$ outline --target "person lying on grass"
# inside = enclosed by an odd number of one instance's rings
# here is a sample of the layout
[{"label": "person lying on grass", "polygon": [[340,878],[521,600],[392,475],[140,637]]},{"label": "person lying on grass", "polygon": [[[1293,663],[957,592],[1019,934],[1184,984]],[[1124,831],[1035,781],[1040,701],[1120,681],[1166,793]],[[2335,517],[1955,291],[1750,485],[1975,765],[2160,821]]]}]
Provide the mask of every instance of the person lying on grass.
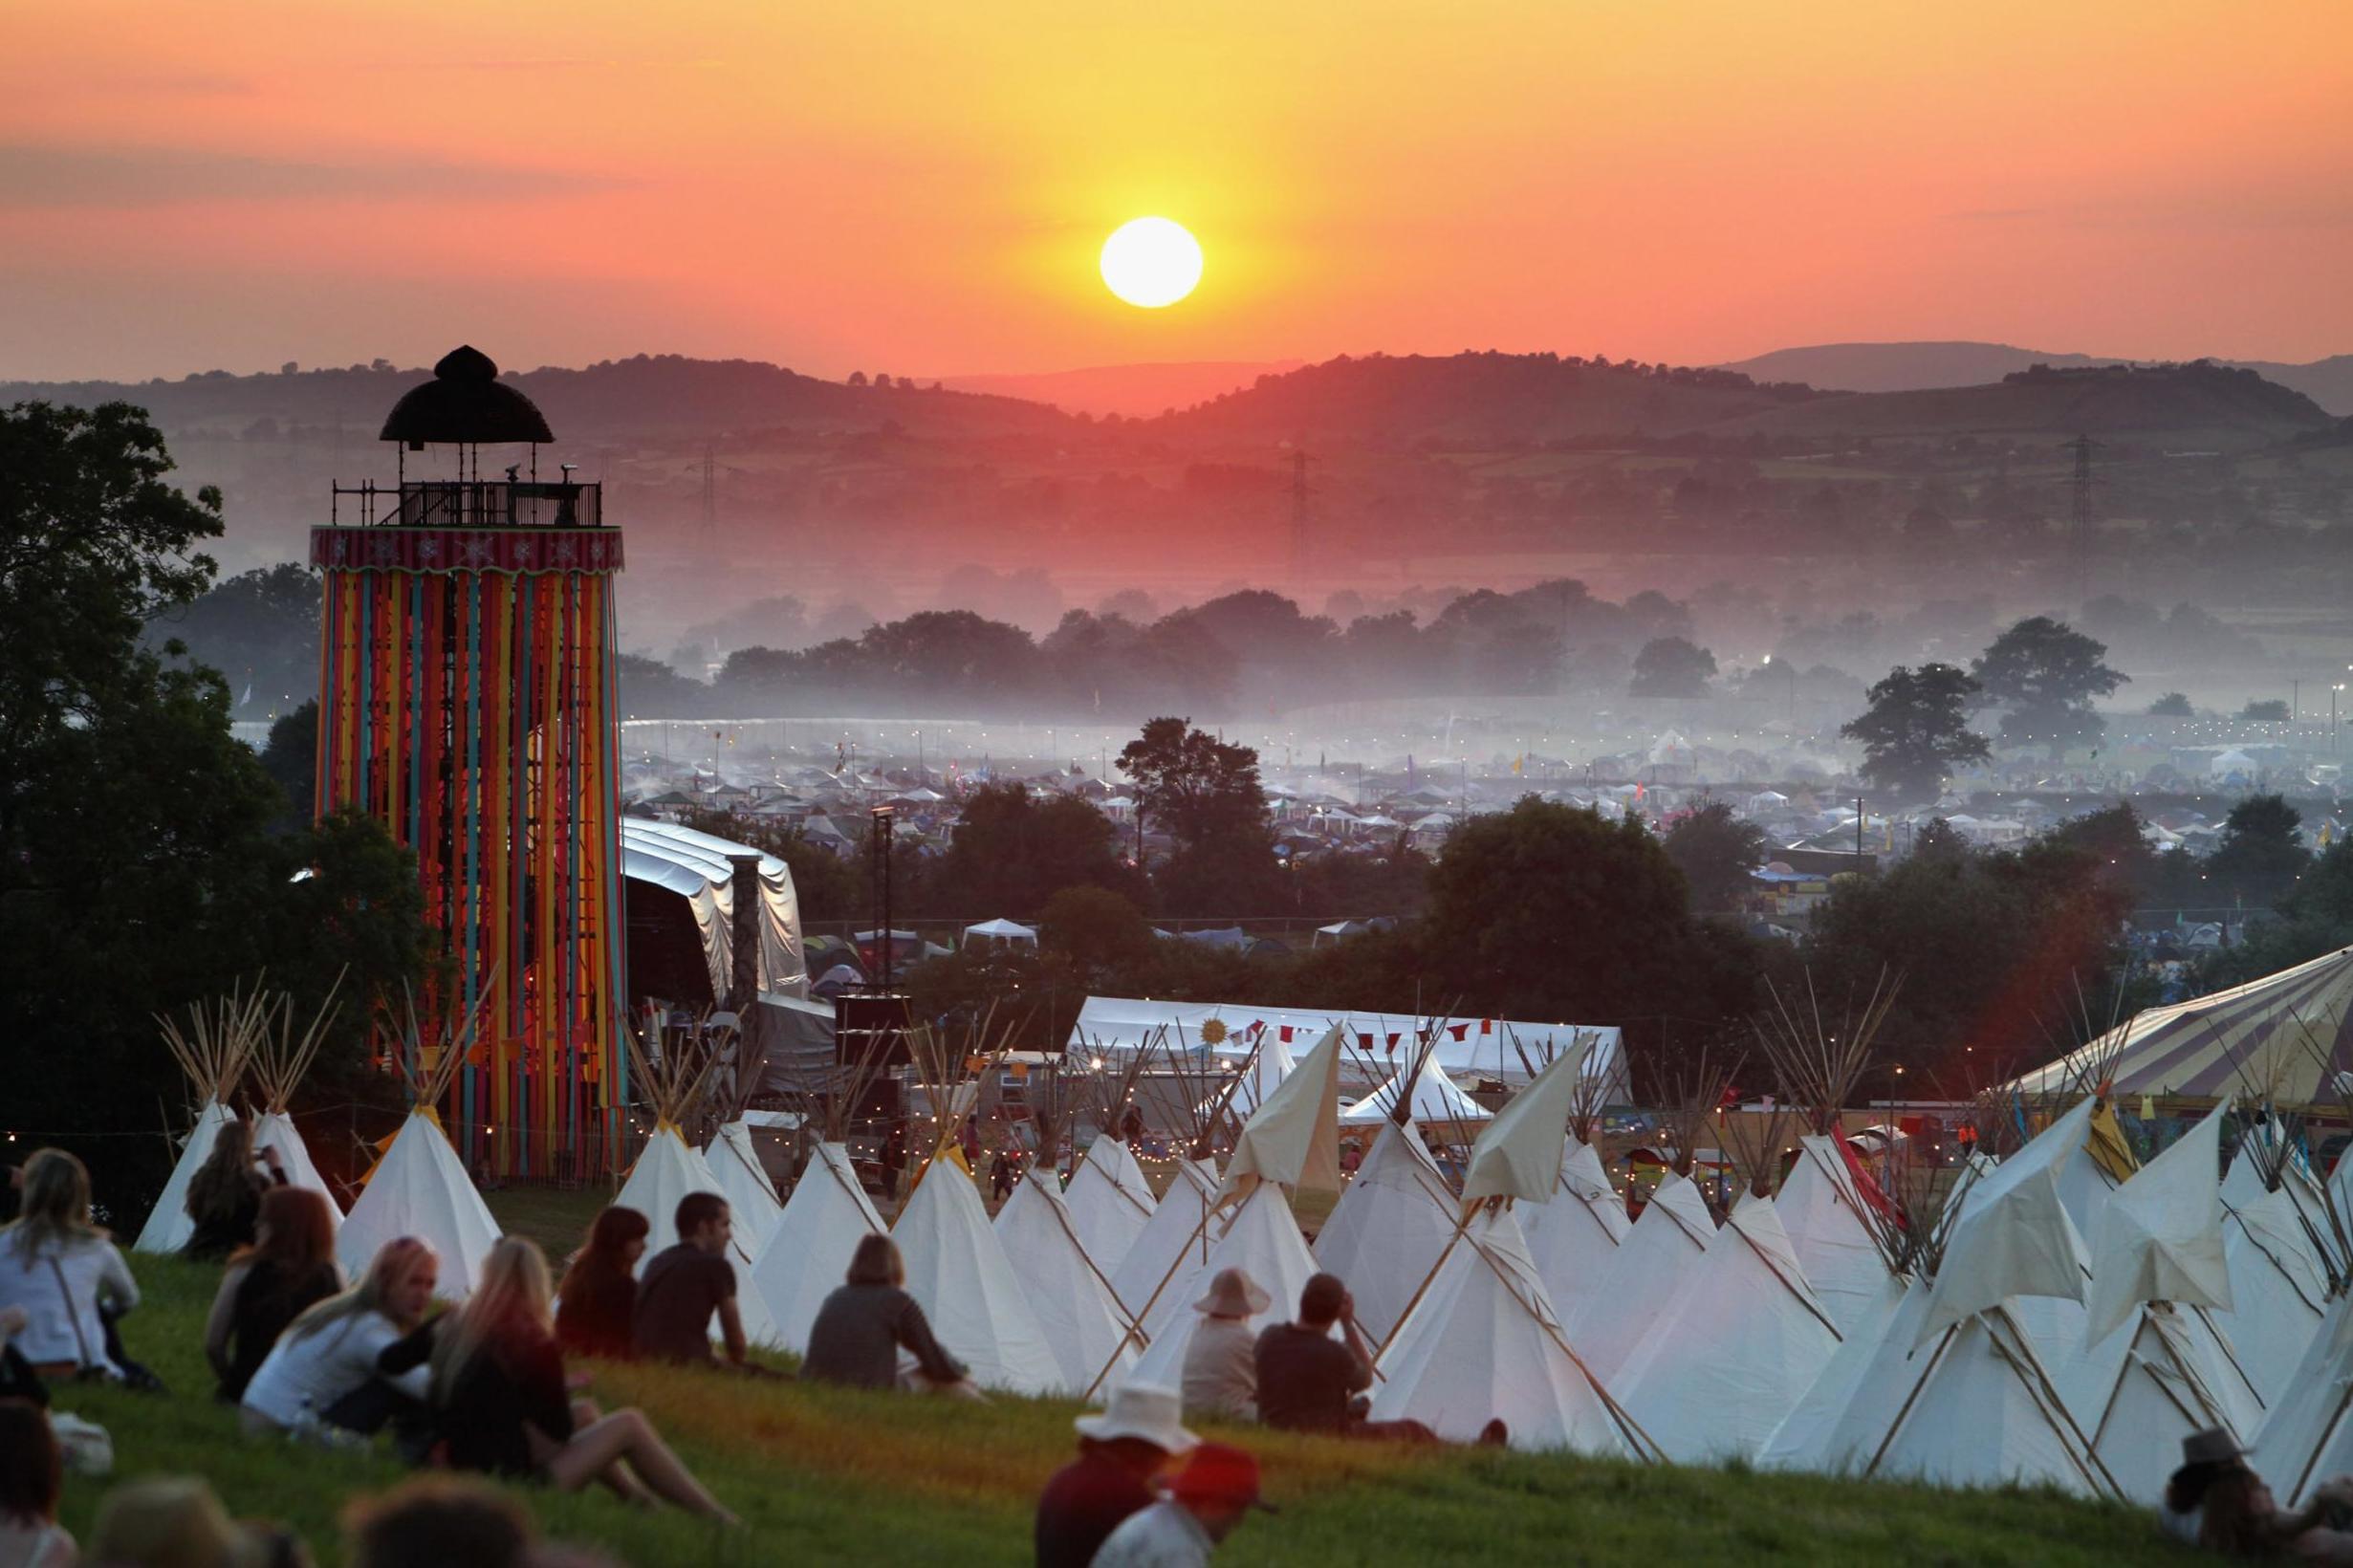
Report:
[{"label": "person lying on grass", "polygon": [[630,1502],[664,1501],[730,1524],[740,1522],[698,1483],[640,1411],[633,1408],[603,1414],[589,1402],[570,1400],[560,1351],[554,1338],[549,1271],[536,1243],[510,1235],[491,1248],[473,1294],[461,1308],[433,1319],[381,1354],[379,1369],[393,1377],[429,1361],[428,1402],[448,1463],[454,1468],[541,1480],[569,1492],[599,1482]]},{"label": "person lying on grass", "polygon": [[567,1353],[622,1360],[632,1359],[637,1294],[636,1266],[647,1249],[650,1224],[646,1216],[633,1209],[614,1205],[599,1212],[586,1243],[568,1265],[559,1289],[556,1322],[558,1341]]},{"label": "person lying on grass", "polygon": [[413,1423],[424,1415],[428,1372],[420,1364],[395,1380],[381,1376],[378,1363],[382,1352],[420,1327],[431,1304],[438,1278],[438,1259],[431,1246],[417,1238],[401,1236],[381,1247],[358,1285],[310,1307],[282,1333],[244,1389],[239,1416],[248,1436],[345,1432],[369,1435],[389,1424]]},{"label": "person lying on grass", "polygon": [[253,1244],[233,1254],[207,1319],[204,1349],[217,1379],[216,1398],[235,1405],[287,1326],[313,1305],[341,1292],[344,1283],[334,1259],[334,1223],[328,1198],[314,1190],[286,1187],[272,1188],[263,1195]]},{"label": "person lying on grass", "polygon": [[734,1269],[727,1254],[732,1239],[731,1208],[725,1199],[708,1192],[689,1193],[677,1204],[674,1221],[679,1242],[644,1263],[634,1311],[633,1344],[639,1358],[708,1368],[720,1364],[711,1354],[710,1328],[715,1316],[730,1367],[742,1373],[759,1370],[747,1364],[747,1341],[741,1319]]},{"label": "person lying on grass", "polygon": [[[904,1264],[892,1238],[872,1232],[859,1241],[843,1285],[828,1295],[813,1323],[801,1368],[803,1379],[872,1388],[944,1393],[973,1399],[982,1398],[964,1366],[938,1345],[920,1304],[904,1290]],[[902,1347],[916,1359],[913,1370],[903,1373],[898,1360]]]}]

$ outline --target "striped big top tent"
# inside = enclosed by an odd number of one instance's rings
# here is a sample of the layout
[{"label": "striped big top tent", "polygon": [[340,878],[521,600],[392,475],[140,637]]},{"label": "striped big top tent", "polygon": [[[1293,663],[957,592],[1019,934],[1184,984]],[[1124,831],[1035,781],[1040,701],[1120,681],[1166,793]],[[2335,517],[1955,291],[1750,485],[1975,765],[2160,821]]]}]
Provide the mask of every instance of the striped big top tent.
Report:
[{"label": "striped big top tent", "polygon": [[2338,1102],[2337,1074],[2353,1070],[2353,947],[2246,984],[2187,1002],[2144,1011],[2109,1034],[2007,1086],[2026,1096],[2063,1092],[2079,1086],[2086,1075],[2104,1075],[2120,1097],[2148,1096],[2201,1100],[2238,1096],[2265,1099],[2281,1107]]}]

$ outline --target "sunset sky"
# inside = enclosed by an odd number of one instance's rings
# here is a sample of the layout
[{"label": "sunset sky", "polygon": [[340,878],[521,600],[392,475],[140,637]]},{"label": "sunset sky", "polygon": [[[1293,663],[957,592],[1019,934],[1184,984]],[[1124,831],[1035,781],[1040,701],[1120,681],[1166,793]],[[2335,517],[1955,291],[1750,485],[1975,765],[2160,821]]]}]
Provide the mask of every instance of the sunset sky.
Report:
[{"label": "sunset sky", "polygon": [[[2307,359],[2353,348],[2353,5],[2273,3],[1566,0],[1132,5],[901,0],[878,4],[252,0],[0,0],[0,377],[130,377],[388,359],[410,365],[471,339],[513,368],[661,351],[765,358],[817,374],[1019,372],[1143,360],[1264,359],[1494,347],[1707,363],[1810,341],[1961,337],[2110,354]],[[1199,292],[1163,312],[1119,303],[1095,274],[1103,236],[1144,212],[1187,224],[1208,253]]]}]

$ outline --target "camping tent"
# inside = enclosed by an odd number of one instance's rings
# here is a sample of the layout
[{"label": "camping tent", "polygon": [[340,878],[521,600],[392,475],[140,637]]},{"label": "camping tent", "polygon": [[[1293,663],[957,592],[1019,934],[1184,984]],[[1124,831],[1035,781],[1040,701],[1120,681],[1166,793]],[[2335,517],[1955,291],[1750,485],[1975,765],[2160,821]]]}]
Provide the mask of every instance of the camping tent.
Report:
[{"label": "camping tent", "polygon": [[288,1186],[317,1192],[327,1200],[332,1224],[338,1229],[343,1218],[341,1208],[321,1173],[317,1170],[306,1143],[290,1114],[282,1110],[265,1112],[256,1119],[253,1144],[257,1153],[265,1148],[277,1151],[281,1169]]},{"label": "camping tent", "polygon": [[1233,1002],[1176,1002],[1090,995],[1083,1005],[1066,1044],[1073,1054],[1111,1055],[1162,1048],[1163,1041],[1182,1041],[1231,1063],[1246,1059],[1262,1034],[1273,1043],[1313,1043],[1337,1024],[1357,1054],[1387,1061],[1392,1035],[1401,1050],[1425,1027],[1433,1031],[1434,1062],[1461,1083],[1486,1078],[1519,1086],[1555,1056],[1590,1045],[1587,1074],[1602,1080],[1601,1102],[1622,1105],[1633,1102],[1617,1027],[1470,1017],[1421,1018],[1414,1015],[1278,1008]]},{"label": "camping tent", "polygon": [[[1485,1123],[1494,1115],[1464,1093],[1433,1060],[1422,1065],[1414,1076],[1409,1115],[1421,1126],[1456,1126]],[[1393,1118],[1400,1092],[1399,1081],[1408,1071],[1403,1068],[1367,1096],[1340,1112],[1340,1121],[1342,1127],[1374,1127]]]},{"label": "camping tent", "polygon": [[736,1242],[750,1257],[756,1258],[782,1215],[782,1206],[760,1160],[752,1124],[740,1118],[721,1125],[703,1156],[731,1209]]},{"label": "camping tent", "polygon": [[1455,1229],[1455,1197],[1411,1127],[1383,1119],[1371,1150],[1320,1230],[1312,1251],[1318,1267],[1346,1280],[1356,1302],[1358,1321],[1376,1346],[1386,1342],[1446,1250]]},{"label": "camping tent", "polygon": [[1185,1266],[1196,1249],[1188,1248],[1141,1319],[1149,1344],[1124,1375],[1132,1381],[1164,1387],[1181,1386],[1185,1353],[1199,1318],[1193,1304],[1207,1296],[1215,1274],[1227,1267],[1239,1267],[1269,1295],[1269,1306],[1249,1322],[1253,1333],[1294,1317],[1305,1281],[1318,1271],[1280,1187],[1270,1183],[1254,1187],[1238,1206],[1210,1215],[1209,1228],[1222,1227],[1200,1262]]},{"label": "camping tent", "polygon": [[1647,1458],[1651,1452],[1577,1357],[1559,1324],[1512,1208],[1500,1203],[1484,1206],[1382,1355],[1370,1415],[1377,1420],[1418,1419],[1450,1441],[1472,1440],[1492,1417],[1505,1421],[1513,1448]]},{"label": "camping tent", "polygon": [[859,1181],[845,1144],[829,1140],[820,1143],[753,1262],[750,1276],[768,1319],[767,1341],[796,1353],[806,1350],[808,1333],[826,1296],[844,1282],[852,1254],[862,1236],[887,1230]]},{"label": "camping tent", "polygon": [[1666,1457],[1678,1462],[1754,1458],[1828,1362],[1841,1341],[1829,1313],[1808,1285],[1772,1199],[1749,1191],[1736,1203],[1728,1221],[1690,1272],[1679,1298],[1672,1300],[1611,1378],[1611,1386]]},{"label": "camping tent", "polygon": [[1098,1135],[1073,1177],[1065,1197],[1070,1219],[1095,1266],[1108,1274],[1116,1271],[1149,1222],[1156,1205],[1148,1183],[1132,1151],[1121,1138],[1108,1132]]},{"label": "camping tent", "polygon": [[209,1156],[220,1128],[234,1119],[217,1099],[207,1099],[200,1109],[165,1186],[146,1220],[133,1248],[137,1252],[165,1253],[181,1251],[193,1233],[194,1224],[185,1208],[192,1176]]},{"label": "camping tent", "polygon": [[924,1309],[939,1344],[970,1368],[972,1379],[982,1386],[1027,1394],[1079,1392],[1066,1387],[1061,1364],[990,1221],[971,1177],[944,1154],[930,1162],[892,1228],[906,1270],[905,1289]]},{"label": "camping tent", "polygon": [[1558,1196],[1546,1205],[1525,1207],[1519,1216],[1522,1230],[1556,1312],[1563,1321],[1574,1318],[1606,1274],[1631,1225],[1623,1198],[1612,1187],[1596,1150],[1573,1135],[1565,1140]]},{"label": "camping tent", "polygon": [[1885,1299],[1886,1262],[1863,1209],[1865,1202],[1842,1138],[1809,1134],[1801,1139],[1798,1157],[1774,1200],[1783,1228],[1804,1275],[1842,1336]]},{"label": "camping tent", "polygon": [[2299,1363],[2326,1317],[2331,1287],[2320,1238],[2333,1236],[2320,1195],[2307,1171],[2292,1159],[2278,1169],[2277,1185],[2268,1187],[2261,1155],[2250,1145],[2264,1129],[2249,1134],[2223,1185],[2225,1253],[2233,1304],[2228,1310],[2211,1310],[2212,1320],[2237,1354],[2251,1383],[2268,1406],[2286,1394]]},{"label": "camping tent", "polygon": [[1205,1260],[1216,1235],[1208,1219],[1221,1182],[1212,1162],[1187,1158],[1177,1162],[1177,1173],[1158,1202],[1147,1224],[1111,1274],[1119,1298],[1131,1314],[1144,1314],[1166,1280],[1175,1287],[1191,1270],[1178,1266],[1188,1252],[1193,1265]]},{"label": "camping tent", "polygon": [[2242,1092],[2249,1083],[2265,1086],[2277,1105],[2334,1103],[2333,1075],[2353,1068],[2353,947],[2347,947],[2241,986],[2179,1004],[2146,1010],[2116,1030],[2007,1087],[2029,1097],[2063,1091],[2091,1070],[2112,1078],[2116,1094],[2217,1099]]},{"label": "camping tent", "polygon": [[468,1176],[438,1118],[427,1105],[412,1111],[369,1176],[338,1234],[337,1259],[348,1276],[359,1277],[383,1243],[406,1235],[431,1244],[439,1258],[438,1292],[445,1297],[460,1300],[469,1294],[501,1230]]},{"label": "camping tent", "polygon": [[1116,1383],[1141,1348],[1130,1315],[1122,1308],[1111,1285],[1084,1250],[1063,1196],[1050,1172],[1033,1168],[999,1210],[993,1223],[996,1234],[1061,1369],[1063,1387],[1074,1392],[1085,1390],[1107,1363],[1114,1367],[1110,1380]]},{"label": "camping tent", "polygon": [[1036,947],[1038,939],[1037,929],[1005,919],[994,919],[966,926],[963,935],[968,946],[976,939],[986,942],[992,940],[1009,944]]},{"label": "camping tent", "polygon": [[1670,1173],[1660,1185],[1618,1248],[1608,1267],[1566,1328],[1584,1363],[1608,1385],[1651,1324],[1667,1311],[1697,1275],[1700,1263],[1716,1235],[1716,1227],[1695,1184],[1680,1173]]}]

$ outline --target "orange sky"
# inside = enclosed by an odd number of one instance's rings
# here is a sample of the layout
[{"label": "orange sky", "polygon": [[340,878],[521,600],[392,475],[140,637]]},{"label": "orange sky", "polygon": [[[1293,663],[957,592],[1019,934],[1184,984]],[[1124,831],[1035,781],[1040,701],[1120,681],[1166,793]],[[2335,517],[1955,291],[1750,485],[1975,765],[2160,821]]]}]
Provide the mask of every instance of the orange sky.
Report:
[{"label": "orange sky", "polygon": [[[1494,347],[1702,362],[1822,340],[1972,337],[2058,351],[2308,359],[2353,346],[2353,4],[2290,3],[1558,0],[1516,4],[876,0],[872,3],[356,0],[0,0],[0,377],[133,376],[389,359],[418,364],[468,338],[514,368],[659,351],[767,358],[818,374],[1027,371],[1102,363]],[[1203,239],[1209,271],[1194,298],[1161,313],[1118,304],[1094,275],[1101,236],[1144,211],[1177,217]]]}]

